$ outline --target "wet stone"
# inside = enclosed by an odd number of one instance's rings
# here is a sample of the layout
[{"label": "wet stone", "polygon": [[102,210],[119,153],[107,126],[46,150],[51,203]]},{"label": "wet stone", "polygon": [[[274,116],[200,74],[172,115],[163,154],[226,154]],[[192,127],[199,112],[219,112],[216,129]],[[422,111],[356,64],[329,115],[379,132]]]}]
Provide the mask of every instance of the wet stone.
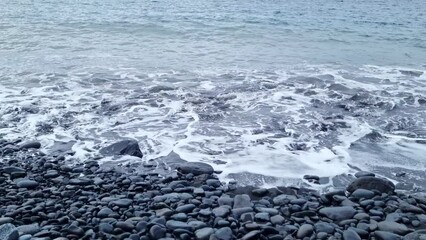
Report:
[{"label": "wet stone", "polygon": [[24,179],[20,181],[16,184],[18,186],[16,187],[22,188],[33,189],[39,186],[39,183],[33,180],[25,179]]}]

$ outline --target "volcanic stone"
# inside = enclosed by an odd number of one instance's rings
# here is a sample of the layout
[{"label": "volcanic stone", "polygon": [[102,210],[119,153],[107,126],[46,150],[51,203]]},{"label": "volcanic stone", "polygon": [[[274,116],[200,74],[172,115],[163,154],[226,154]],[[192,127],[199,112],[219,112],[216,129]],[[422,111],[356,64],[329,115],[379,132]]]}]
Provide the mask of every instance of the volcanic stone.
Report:
[{"label": "volcanic stone", "polygon": [[111,145],[100,150],[100,153],[104,155],[110,155],[108,156],[115,155],[128,155],[138,157],[142,159],[143,155],[139,147],[139,145],[137,141],[133,140],[124,140],[119,142],[118,142]]},{"label": "volcanic stone", "polygon": [[319,213],[331,219],[336,221],[340,221],[348,219],[350,219],[355,215],[356,211],[353,207],[347,206],[343,206],[345,207],[326,207],[319,210]]},{"label": "volcanic stone", "polygon": [[390,193],[394,192],[395,188],[395,185],[387,179],[383,179],[374,177],[362,177],[356,179],[352,182],[351,182],[347,188],[347,191],[351,193],[358,189],[375,190],[376,190],[382,193]]}]

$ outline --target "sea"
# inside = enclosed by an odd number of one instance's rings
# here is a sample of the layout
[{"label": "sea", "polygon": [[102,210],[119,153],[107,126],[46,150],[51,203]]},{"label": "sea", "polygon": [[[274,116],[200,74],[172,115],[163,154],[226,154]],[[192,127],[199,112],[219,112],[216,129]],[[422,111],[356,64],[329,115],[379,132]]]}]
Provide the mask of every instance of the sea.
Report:
[{"label": "sea", "polygon": [[[173,155],[191,162],[204,162],[212,165],[223,181],[236,180],[243,184],[269,186],[303,184],[322,187],[336,185],[360,170],[373,172],[411,190],[426,189],[425,171],[426,167],[426,0],[114,0],[2,0],[0,4],[0,137],[6,139],[39,140],[47,153],[71,151],[75,153],[69,160],[81,162],[98,156],[100,148],[124,139],[137,140],[144,155],[142,159],[127,156],[107,161],[128,162],[146,162]],[[310,183],[302,178],[306,175],[320,176],[320,183]]]}]

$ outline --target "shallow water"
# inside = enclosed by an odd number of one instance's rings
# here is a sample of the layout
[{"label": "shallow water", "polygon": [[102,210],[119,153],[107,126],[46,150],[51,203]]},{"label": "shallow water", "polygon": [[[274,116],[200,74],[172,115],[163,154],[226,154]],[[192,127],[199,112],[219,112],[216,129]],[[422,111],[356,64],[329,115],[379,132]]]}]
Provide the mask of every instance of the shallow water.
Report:
[{"label": "shallow water", "polygon": [[[133,138],[138,140],[145,155],[143,161],[169,155],[173,151],[185,160],[207,162],[223,172],[223,179],[246,171],[237,178],[246,183],[275,185],[298,182],[303,175],[310,174],[328,177],[354,172],[354,168],[370,170],[398,181],[395,173],[408,172],[407,178],[419,187],[425,186],[421,176],[426,167],[426,113],[426,2],[418,0],[406,1],[244,1],[118,1],[114,0],[92,1],[18,1],[0,3],[0,135],[6,138],[36,138],[44,143],[46,152],[70,148],[77,153],[75,158],[82,161],[88,156],[96,155],[99,148],[122,138]],[[227,163],[218,165],[217,159]]]}]

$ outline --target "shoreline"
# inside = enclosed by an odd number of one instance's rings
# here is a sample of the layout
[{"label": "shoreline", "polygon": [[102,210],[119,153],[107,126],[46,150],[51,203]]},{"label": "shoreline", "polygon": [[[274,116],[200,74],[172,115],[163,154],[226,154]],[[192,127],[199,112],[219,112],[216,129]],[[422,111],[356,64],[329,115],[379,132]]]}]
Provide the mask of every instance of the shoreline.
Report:
[{"label": "shoreline", "polygon": [[[72,166],[67,165],[64,157],[46,155],[38,150],[42,146],[37,142],[23,143],[19,141],[11,142],[0,140],[1,161],[0,166],[0,239],[55,239],[59,240],[72,239],[197,239],[205,240],[228,239],[424,239],[426,233],[426,206],[426,197],[419,194],[395,193],[395,187],[390,181],[374,177],[369,173],[358,173],[355,181],[348,185],[346,191],[336,191],[322,194],[310,189],[290,187],[280,187],[268,189],[251,187],[239,187],[235,181],[225,185],[219,181],[212,167],[206,164],[174,162],[177,171],[172,171],[164,178],[155,173],[140,172],[141,164],[126,164],[122,166],[99,165],[95,158]],[[139,155],[138,149],[128,147],[122,154]]]}]

